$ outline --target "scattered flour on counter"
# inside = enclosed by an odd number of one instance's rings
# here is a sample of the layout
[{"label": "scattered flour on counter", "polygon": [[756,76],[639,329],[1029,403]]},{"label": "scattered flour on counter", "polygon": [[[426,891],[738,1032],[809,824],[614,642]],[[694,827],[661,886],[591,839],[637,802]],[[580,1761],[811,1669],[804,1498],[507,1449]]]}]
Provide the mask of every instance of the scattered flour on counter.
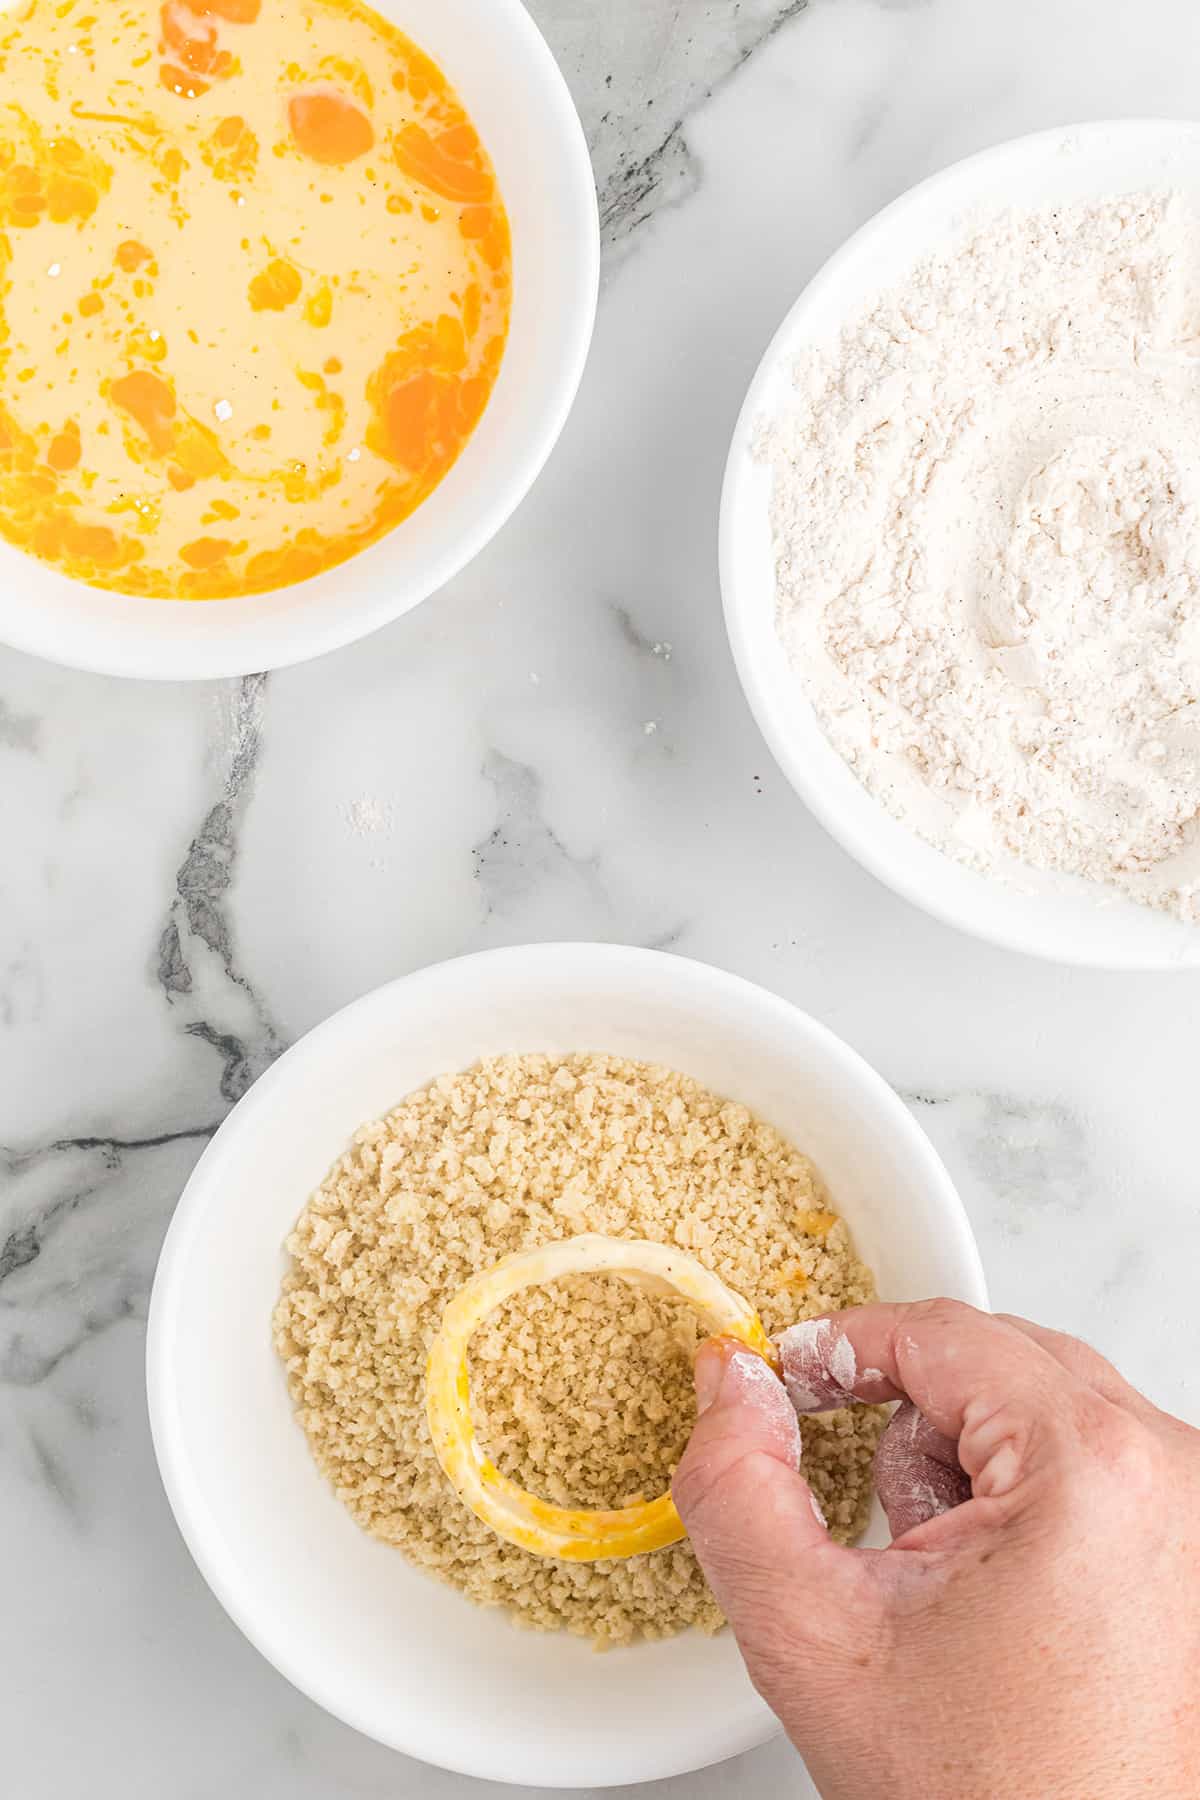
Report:
[{"label": "scattered flour on counter", "polygon": [[343,813],[346,823],[360,838],[390,832],[394,826],[396,809],[394,803],[369,793],[365,793],[343,807]]},{"label": "scattered flour on counter", "polygon": [[772,467],[779,634],[829,739],[871,792],[930,841],[970,865],[1003,873],[1008,860],[1090,879],[1191,921],[1200,921],[1200,219],[1178,196],[1142,194],[1033,214],[1006,214],[926,263],[849,325],[833,349],[807,352],[795,368],[796,404],[763,428],[760,450]]}]

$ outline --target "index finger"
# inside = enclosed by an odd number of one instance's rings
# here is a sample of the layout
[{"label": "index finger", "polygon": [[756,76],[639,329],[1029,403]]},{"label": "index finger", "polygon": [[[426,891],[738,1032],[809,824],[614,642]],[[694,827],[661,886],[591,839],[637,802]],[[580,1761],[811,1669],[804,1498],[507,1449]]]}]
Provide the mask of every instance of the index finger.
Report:
[{"label": "index finger", "polygon": [[791,1326],[777,1338],[785,1386],[799,1413],[821,1411],[858,1401],[879,1402],[909,1398],[938,1431],[958,1442],[960,1463],[975,1482],[975,1494],[1005,1492],[1024,1465],[1031,1445],[1050,1431],[1067,1392],[1081,1385],[1042,1347],[1004,1321],[952,1300],[937,1300],[908,1305],[878,1304]]}]

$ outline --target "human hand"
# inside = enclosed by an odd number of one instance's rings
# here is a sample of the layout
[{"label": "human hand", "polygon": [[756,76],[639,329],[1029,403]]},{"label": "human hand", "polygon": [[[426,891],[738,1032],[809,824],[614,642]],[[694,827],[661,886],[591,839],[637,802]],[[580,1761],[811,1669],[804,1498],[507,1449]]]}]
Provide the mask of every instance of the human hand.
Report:
[{"label": "human hand", "polygon": [[[872,1306],[793,1327],[779,1339],[786,1390],[761,1360],[728,1338],[709,1341],[696,1361],[699,1419],[673,1482],[674,1499],[758,1689],[781,1720],[826,1800],[1197,1800],[1200,1783],[1200,1434],[1154,1408],[1096,1353],[1072,1338],[942,1300],[908,1306]],[[875,1478],[894,1538],[888,1550],[847,1550],[829,1539],[799,1468],[797,1412],[827,1411],[851,1400],[902,1401],[878,1447]]]}]

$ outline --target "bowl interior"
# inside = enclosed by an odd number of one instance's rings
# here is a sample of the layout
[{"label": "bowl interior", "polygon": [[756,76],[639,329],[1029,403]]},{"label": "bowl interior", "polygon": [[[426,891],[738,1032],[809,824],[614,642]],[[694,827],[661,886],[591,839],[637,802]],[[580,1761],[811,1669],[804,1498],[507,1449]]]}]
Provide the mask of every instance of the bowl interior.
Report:
[{"label": "bowl interior", "polygon": [[824,1029],[769,994],[702,966],[643,951],[560,946],[500,952],[443,965],[378,991],[323,1025],[281,1060],[240,1104],[202,1159],[174,1218],[155,1283],[148,1357],[151,1415],[163,1478],[187,1541],[214,1591],[253,1641],[297,1685],[346,1721],[400,1750],[485,1778],[560,1786],[613,1784],[670,1775],[735,1753],[771,1735],[774,1722],[748,1683],[730,1636],[691,1635],[600,1657],[578,1640],[521,1631],[411,1568],[400,1555],[366,1537],[326,1486],[292,1417],[283,1375],[271,1344],[270,1317],[285,1263],[280,1245],[306,1198],[356,1128],[432,1077],[500,1051],[598,1048],[675,1066],[759,1111],[814,1157],[887,1296],[904,1299],[942,1292],[985,1304],[978,1259],[957,1198],[932,1149],[888,1087]]},{"label": "bowl interior", "polygon": [[0,542],[0,641],[61,663],[105,673],[177,680],[228,676],[297,662],[354,640],[408,610],[455,574],[501,526],[535,479],[566,418],[578,384],[591,335],[598,278],[598,229],[594,186],[583,132],[559,69],[520,0],[372,0],[378,12],[393,20],[442,66],[470,111],[493,161],[512,227],[514,286],[510,332],[501,372],[483,418],[448,476],[412,516],[363,553],[309,581],[271,594],[206,603],[153,600],[105,593],[73,581]]},{"label": "bowl interior", "polygon": [[722,502],[721,577],[729,633],[746,695],[777,762],[817,817],[851,854],[893,889],[937,916],[991,941],[1063,962],[1129,968],[1200,966],[1200,930],[1068,877],[1043,875],[1010,863],[1001,882],[969,870],[922,841],[865,790],[826,738],[775,633],[775,573],[769,512],[771,476],[752,448],[760,421],[789,408],[793,362],[804,346],[833,343],[845,321],[876,293],[904,277],[916,260],[942,246],[978,216],[1012,207],[1036,207],[1152,187],[1177,189],[1200,205],[1200,125],[1162,121],[1122,121],[1038,134],[985,151],[930,178],[869,222],[824,266],[788,314],[759,366],[734,434]]}]

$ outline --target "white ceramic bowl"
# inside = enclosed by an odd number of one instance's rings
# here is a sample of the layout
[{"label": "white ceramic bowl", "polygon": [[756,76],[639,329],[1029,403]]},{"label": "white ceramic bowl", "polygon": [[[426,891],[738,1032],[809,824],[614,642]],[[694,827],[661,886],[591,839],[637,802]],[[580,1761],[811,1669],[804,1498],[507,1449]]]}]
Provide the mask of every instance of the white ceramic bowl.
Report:
[{"label": "white ceramic bowl", "polygon": [[356,640],[406,612],[449,580],[495,535],[528,491],[553,447],[574,400],[591,337],[598,285],[599,235],[594,184],[583,131],[561,72],[521,0],[371,0],[442,66],[470,111],[492,158],[512,227],[514,288],[511,325],[501,372],[482,420],[449,475],[413,515],[369,549],[312,580],[265,595],[203,603],[137,598],[102,592],[67,578],[0,542],[0,641],[68,666],[109,674],[168,680],[226,677],[300,662]]},{"label": "white ceramic bowl", "polygon": [[149,1408],[156,1452],[169,1499],[195,1561],[234,1621],[284,1675],[328,1710],[379,1741],[438,1765],[492,1780],[562,1787],[604,1786],[665,1777],[728,1757],[768,1738],[775,1724],[745,1676],[731,1637],[693,1634],[600,1657],[577,1639],[515,1630],[501,1612],[480,1610],[362,1532],[319,1475],[291,1409],[269,1324],[285,1263],[281,1245],[308,1195],[360,1125],[433,1077],[497,1052],[601,1049],[677,1067],[761,1113],[815,1158],[885,1296],[907,1300],[941,1292],[986,1305],[982,1268],[961,1204],[931,1145],[885,1082],[826,1029],[779,998],[717,969],[659,953],[599,945],[552,945],[500,950],[435,966],[375,991],[316,1028],[277,1062],[237,1106],[202,1157],[179,1204],[161,1255],[150,1309],[147,1358]]},{"label": "white ceramic bowl", "polygon": [[934,849],[893,816],[862,786],[827,740],[776,636],[774,563],[769,515],[770,474],[752,451],[757,423],[787,408],[794,361],[803,347],[833,342],[847,318],[880,290],[902,279],[915,262],[957,235],[966,219],[1012,207],[1039,206],[1151,187],[1180,189],[1200,206],[1200,124],[1163,121],[1119,121],[1045,132],[1000,145],[948,168],[908,192],[865,225],[825,264],[788,313],[761,361],[734,431],[721,505],[720,570],[728,632],[744,689],[764,736],[781,769],[817,818],[853,857],[895,891],[948,923],[999,944],[1062,962],[1119,969],[1200,967],[1200,931],[1075,879],[1040,875],[1011,865],[1012,882],[984,877]]}]

